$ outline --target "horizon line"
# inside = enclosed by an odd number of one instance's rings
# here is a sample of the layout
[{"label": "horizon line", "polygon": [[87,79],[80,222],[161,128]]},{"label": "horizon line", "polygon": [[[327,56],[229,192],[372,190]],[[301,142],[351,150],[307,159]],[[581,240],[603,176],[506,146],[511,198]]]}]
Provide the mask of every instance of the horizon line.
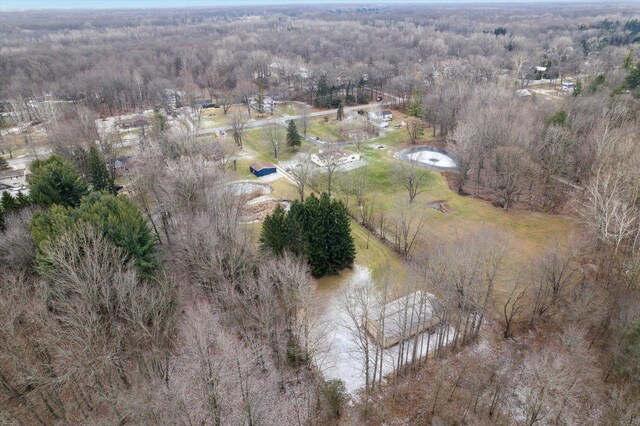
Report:
[{"label": "horizon line", "polygon": [[[353,6],[366,6],[370,7],[383,6],[444,5],[467,5],[471,4],[478,5],[529,5],[550,4],[562,5],[567,4],[602,3],[602,0],[410,0],[397,2],[392,0],[376,0],[372,2],[365,0],[351,0],[344,2],[337,0],[245,0],[240,2],[229,0],[206,0],[204,1],[194,1],[190,4],[179,6],[172,4],[144,5],[142,4],[130,6],[122,5],[117,2],[111,2],[117,4],[110,6],[106,4],[100,4],[96,6],[86,5],[79,7],[75,4],[71,5],[44,6],[12,7],[6,8],[0,5],[0,11],[5,12],[50,11],[65,11],[130,10],[172,10],[218,8],[240,8],[250,6],[261,6],[265,7],[278,6],[329,6],[333,5],[346,7]],[[606,2],[601,6],[632,4],[637,3],[632,0],[616,0]],[[134,3],[130,1],[126,3]],[[95,4],[99,2],[91,2]]]}]

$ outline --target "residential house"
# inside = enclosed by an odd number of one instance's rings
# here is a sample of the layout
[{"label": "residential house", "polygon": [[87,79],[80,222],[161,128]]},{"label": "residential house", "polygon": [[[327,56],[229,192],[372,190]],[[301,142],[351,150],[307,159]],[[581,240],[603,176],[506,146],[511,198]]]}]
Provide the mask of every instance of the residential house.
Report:
[{"label": "residential house", "polygon": [[373,121],[378,120],[387,121],[391,121],[393,116],[392,111],[388,110],[379,110],[377,111],[372,111],[368,113],[368,118]]},{"label": "residential house", "polygon": [[356,161],[360,159],[360,154],[349,151],[338,149],[334,150],[324,151],[317,154],[313,154],[311,157],[311,161],[315,164],[321,167],[325,167],[329,165],[341,165],[349,163]]},{"label": "residential house", "polygon": [[13,195],[17,195],[18,192],[24,192],[27,187],[27,169],[9,169],[11,170],[0,171],[0,193],[6,191]]},{"label": "residential house", "polygon": [[127,129],[146,126],[149,124],[147,118],[142,115],[137,115],[131,118],[125,119],[119,121],[119,126],[123,129]]}]

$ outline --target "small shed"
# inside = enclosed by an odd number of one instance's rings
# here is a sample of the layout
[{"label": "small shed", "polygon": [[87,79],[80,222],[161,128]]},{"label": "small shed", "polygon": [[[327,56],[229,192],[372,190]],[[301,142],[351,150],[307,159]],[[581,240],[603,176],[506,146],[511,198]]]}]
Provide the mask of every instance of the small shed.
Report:
[{"label": "small shed", "polygon": [[250,172],[256,176],[260,177],[275,173],[277,172],[276,166],[270,162],[262,161],[261,161],[250,164]]}]

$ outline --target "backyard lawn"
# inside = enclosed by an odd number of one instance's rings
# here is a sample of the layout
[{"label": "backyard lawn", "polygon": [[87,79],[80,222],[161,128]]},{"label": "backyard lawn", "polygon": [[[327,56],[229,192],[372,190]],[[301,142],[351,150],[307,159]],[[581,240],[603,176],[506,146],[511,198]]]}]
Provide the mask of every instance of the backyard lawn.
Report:
[{"label": "backyard lawn", "polygon": [[[321,140],[327,142],[333,142],[348,141],[349,139],[341,135],[335,127],[337,122],[334,120],[329,120],[327,123],[323,117],[318,119],[309,120],[307,127],[307,135],[311,137],[317,137]],[[302,124],[297,123],[299,131],[302,132]]]},{"label": "backyard lawn", "polygon": [[[253,129],[244,132],[243,137],[243,145],[255,151],[256,155],[255,160],[262,160],[276,163],[273,147],[263,129]],[[316,150],[315,146],[303,139],[301,145],[298,149],[292,149],[286,146],[286,129],[283,127],[279,127],[279,132],[280,140],[278,146],[279,147],[278,156],[278,161],[286,161],[291,159],[300,151]]]}]

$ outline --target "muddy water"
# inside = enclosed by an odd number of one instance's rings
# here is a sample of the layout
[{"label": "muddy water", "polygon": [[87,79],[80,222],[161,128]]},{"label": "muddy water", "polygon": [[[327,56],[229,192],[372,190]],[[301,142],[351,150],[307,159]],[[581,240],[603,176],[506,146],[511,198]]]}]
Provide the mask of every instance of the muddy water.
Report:
[{"label": "muddy water", "polygon": [[[353,395],[365,385],[364,358],[353,332],[354,324],[345,307],[345,294],[361,286],[371,286],[375,285],[369,270],[365,267],[356,265],[352,271],[344,272],[338,276],[322,280],[317,287],[318,297],[319,318],[314,326],[313,337],[317,341],[318,349],[315,356],[315,362],[326,379],[340,379],[345,383],[347,391]],[[382,355],[382,370],[385,375],[393,372],[398,362],[399,352],[399,345],[383,350]],[[422,333],[417,336],[417,353],[424,357],[434,349],[437,330],[430,336],[426,333]],[[413,353],[413,347],[411,343],[405,346],[406,353]],[[374,343],[370,340],[370,351],[375,351]],[[373,360],[370,360],[370,369],[374,369]],[[453,335],[452,329],[449,334],[451,339]]]},{"label": "muddy water", "polygon": [[366,267],[356,265],[352,271],[344,272],[339,276],[330,278],[320,283],[317,289],[319,297],[319,307],[320,313],[319,320],[314,328],[314,336],[319,342],[319,349],[315,360],[318,367],[326,379],[340,379],[344,381],[348,392],[353,394],[358,389],[364,385],[363,360],[359,350],[348,328],[353,324],[344,307],[343,299],[346,292],[358,285],[373,285],[370,272]]}]

